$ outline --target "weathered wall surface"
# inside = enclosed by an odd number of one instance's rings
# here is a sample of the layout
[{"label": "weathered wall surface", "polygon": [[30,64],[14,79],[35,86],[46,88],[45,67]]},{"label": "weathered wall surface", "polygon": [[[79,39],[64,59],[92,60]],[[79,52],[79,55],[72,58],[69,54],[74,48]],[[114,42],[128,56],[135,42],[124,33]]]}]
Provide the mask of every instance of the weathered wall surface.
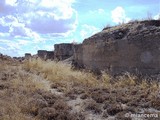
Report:
[{"label": "weathered wall surface", "polygon": [[93,36],[89,38],[84,40],[80,48],[76,49],[75,50],[74,60],[79,64],[84,64],[85,68],[94,70],[95,69],[104,70],[109,71],[114,74],[128,71],[129,72],[140,72],[144,74],[154,74],[160,72],[160,21],[144,21],[142,22],[136,22],[123,25],[107,29],[105,29],[101,32],[96,34]]},{"label": "weathered wall surface", "polygon": [[78,45],[74,45],[73,52],[74,53],[73,56],[73,60],[72,64],[76,67],[79,68],[83,68],[83,55],[82,44],[76,44]]},{"label": "weathered wall surface", "polygon": [[38,54],[37,52],[38,57],[44,60],[50,59],[53,60],[54,58],[54,51],[40,50],[38,50]]},{"label": "weathered wall surface", "polygon": [[47,54],[47,50],[38,50],[38,54],[37,52],[38,57],[44,60],[46,60]]},{"label": "weathered wall surface", "polygon": [[46,59],[48,59],[53,60],[54,58],[54,51],[47,51],[47,54]]},{"label": "weathered wall surface", "polygon": [[29,53],[25,53],[25,59],[27,59],[31,58],[31,54]]},{"label": "weathered wall surface", "polygon": [[55,44],[54,47],[54,58],[58,60],[64,60],[72,56],[73,56],[73,44],[67,43],[64,43],[60,44]]}]

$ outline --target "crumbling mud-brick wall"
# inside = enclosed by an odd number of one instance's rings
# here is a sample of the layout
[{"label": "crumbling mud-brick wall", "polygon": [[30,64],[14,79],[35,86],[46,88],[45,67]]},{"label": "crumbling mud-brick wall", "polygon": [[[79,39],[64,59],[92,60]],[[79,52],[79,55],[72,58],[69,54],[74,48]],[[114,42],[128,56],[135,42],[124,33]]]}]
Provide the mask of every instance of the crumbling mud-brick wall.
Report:
[{"label": "crumbling mud-brick wall", "polygon": [[25,53],[25,59],[30,59],[31,58],[31,54],[29,53]]},{"label": "crumbling mud-brick wall", "polygon": [[134,73],[139,72],[145,74],[152,74],[159,73],[160,71],[160,21],[159,21],[154,20],[150,21],[133,22],[119,26],[116,26],[111,28],[105,29],[89,38],[84,40],[79,50],[74,50],[82,52],[76,52],[76,56],[83,56],[81,57],[75,57],[74,59],[77,63],[78,64],[82,64],[86,67],[85,68],[93,70],[96,69],[108,71],[114,74],[120,73],[128,71]]},{"label": "crumbling mud-brick wall", "polygon": [[74,52],[73,57],[72,65],[77,68],[83,68],[83,55],[82,44],[75,44],[73,50],[73,54]]},{"label": "crumbling mud-brick wall", "polygon": [[44,59],[42,60],[46,60],[47,56],[47,50],[38,50],[37,54],[39,58]]},{"label": "crumbling mud-brick wall", "polygon": [[44,60],[49,60],[47,59],[53,60],[54,58],[54,51],[40,50],[38,50],[38,54],[37,52],[38,57]]},{"label": "crumbling mud-brick wall", "polygon": [[[24,57],[13,57],[13,59],[18,61],[21,62],[26,59],[27,58]],[[29,59],[31,57],[33,57],[31,56],[28,58],[27,59]]]},{"label": "crumbling mud-brick wall", "polygon": [[72,56],[73,56],[73,44],[67,43],[64,43],[60,44],[55,44],[54,47],[54,59],[59,60],[64,60]]},{"label": "crumbling mud-brick wall", "polygon": [[53,60],[54,58],[54,51],[47,51],[47,54],[46,59],[48,59]]}]

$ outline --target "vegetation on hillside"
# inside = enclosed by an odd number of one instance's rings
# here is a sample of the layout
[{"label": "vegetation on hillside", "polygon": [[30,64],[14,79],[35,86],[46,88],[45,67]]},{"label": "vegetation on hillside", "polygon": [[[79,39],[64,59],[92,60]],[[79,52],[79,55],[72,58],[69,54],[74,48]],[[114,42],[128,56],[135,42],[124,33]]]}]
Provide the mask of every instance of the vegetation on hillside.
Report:
[{"label": "vegetation on hillside", "polygon": [[[99,77],[88,71],[76,71],[71,69],[71,66],[62,62],[47,61],[43,61],[40,59],[34,60],[36,59],[31,59],[24,64],[24,68],[29,71],[35,73],[35,71],[44,78],[52,82],[51,88],[55,88],[59,91],[64,93],[66,97],[70,97],[68,98],[74,100],[81,98],[79,99],[85,100],[80,104],[83,104],[81,110],[90,111],[94,114],[98,113],[102,116],[106,116],[102,114],[107,114],[107,116],[113,115],[109,112],[111,108],[111,113],[113,112],[114,116],[120,112],[125,113],[125,111],[131,111],[138,112],[138,110],[142,110],[145,108],[152,108],[159,109],[159,98],[160,84],[156,81],[151,79],[152,83],[147,80],[143,79],[143,80],[134,75],[127,73],[121,76],[113,77],[105,73],[104,73]],[[121,111],[116,112],[118,108],[114,106],[120,106]],[[127,107],[126,108],[122,109],[122,107],[124,103]]]},{"label": "vegetation on hillside", "polygon": [[[73,70],[70,65],[66,64],[62,62],[48,61],[44,61],[40,59],[31,59],[24,62],[25,63],[20,63],[12,61],[6,62],[1,60],[0,65],[0,119],[5,120],[69,120],[81,120],[96,119],[100,119],[104,120],[110,117],[114,117],[117,119],[130,119],[125,117],[125,113],[139,113],[143,111],[145,113],[153,113],[160,114],[160,96],[159,94],[160,90],[160,86],[159,82],[152,80],[152,82],[148,82],[147,80],[142,80],[135,76],[127,73],[121,76],[113,77],[103,72],[101,76],[97,76],[92,73],[88,71],[78,70]],[[149,109],[152,108],[152,111]]]}]

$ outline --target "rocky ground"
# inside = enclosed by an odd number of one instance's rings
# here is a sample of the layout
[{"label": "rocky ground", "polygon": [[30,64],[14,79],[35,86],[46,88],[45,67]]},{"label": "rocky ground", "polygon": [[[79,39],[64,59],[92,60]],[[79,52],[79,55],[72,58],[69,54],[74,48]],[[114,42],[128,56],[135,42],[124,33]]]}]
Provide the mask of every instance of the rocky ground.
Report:
[{"label": "rocky ground", "polygon": [[[49,61],[34,60],[28,61],[21,63],[10,58],[6,57],[1,57],[0,60],[0,120],[67,120],[138,120],[142,119],[155,120],[160,120],[160,86],[158,81],[151,80],[152,82],[144,80],[141,80],[135,76],[128,74],[122,76],[118,76],[114,78],[106,74],[99,77],[85,71],[75,71],[71,70],[70,66],[62,63],[57,63]],[[149,117],[135,117],[129,116],[132,114],[155,114],[155,116]]]}]

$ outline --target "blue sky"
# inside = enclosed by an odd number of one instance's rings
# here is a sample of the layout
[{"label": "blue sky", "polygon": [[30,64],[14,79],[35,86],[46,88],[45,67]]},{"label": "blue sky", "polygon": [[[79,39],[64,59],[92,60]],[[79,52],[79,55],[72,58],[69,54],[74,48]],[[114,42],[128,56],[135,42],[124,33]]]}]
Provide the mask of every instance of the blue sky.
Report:
[{"label": "blue sky", "polygon": [[160,0],[83,0],[85,1],[79,0],[0,0],[0,53],[6,54],[12,56],[22,56],[26,53],[36,54],[37,50],[43,49],[48,50],[54,50],[54,44],[61,43],[68,43],[75,42],[80,43],[86,38],[102,30],[105,26],[110,25],[116,25],[123,22],[127,22],[131,20],[140,19],[140,20],[149,17],[156,19],[160,16]]}]

